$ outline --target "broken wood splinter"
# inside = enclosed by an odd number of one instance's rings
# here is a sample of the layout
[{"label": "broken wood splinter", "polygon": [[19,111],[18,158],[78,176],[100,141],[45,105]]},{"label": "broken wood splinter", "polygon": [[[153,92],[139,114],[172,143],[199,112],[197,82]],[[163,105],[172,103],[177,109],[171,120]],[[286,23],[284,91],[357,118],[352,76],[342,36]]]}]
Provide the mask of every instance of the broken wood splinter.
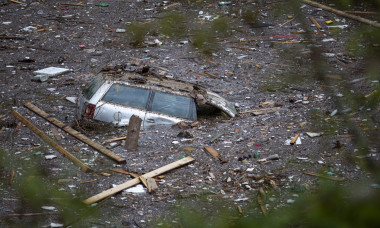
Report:
[{"label": "broken wood splinter", "polygon": [[290,142],[291,145],[294,145],[296,142],[300,134],[299,132]]}]

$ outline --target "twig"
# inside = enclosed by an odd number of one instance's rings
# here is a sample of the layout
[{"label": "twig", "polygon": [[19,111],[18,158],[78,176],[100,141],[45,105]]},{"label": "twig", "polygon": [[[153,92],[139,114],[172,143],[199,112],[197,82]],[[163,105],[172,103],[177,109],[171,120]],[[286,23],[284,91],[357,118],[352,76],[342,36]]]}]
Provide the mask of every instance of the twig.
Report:
[{"label": "twig", "polygon": [[26,3],[14,0],[8,0],[11,2],[19,4],[26,4]]},{"label": "twig", "polygon": [[323,29],[322,28],[322,26],[316,21],[314,17],[311,16],[310,19],[319,30]]},{"label": "twig", "polygon": [[78,3],[59,3],[62,5],[78,6],[88,6],[86,4]]},{"label": "twig", "polygon": [[328,176],[316,173],[310,172],[302,172],[307,175],[314,176],[326,179],[337,181],[342,181],[346,180],[344,178],[340,178],[331,176]]},{"label": "twig", "polygon": [[8,184],[11,185],[13,181],[15,173],[14,169],[12,168],[9,180],[8,179]]},{"label": "twig", "polygon": [[280,25],[279,26],[280,28],[292,21],[296,19],[294,18],[291,19]]}]

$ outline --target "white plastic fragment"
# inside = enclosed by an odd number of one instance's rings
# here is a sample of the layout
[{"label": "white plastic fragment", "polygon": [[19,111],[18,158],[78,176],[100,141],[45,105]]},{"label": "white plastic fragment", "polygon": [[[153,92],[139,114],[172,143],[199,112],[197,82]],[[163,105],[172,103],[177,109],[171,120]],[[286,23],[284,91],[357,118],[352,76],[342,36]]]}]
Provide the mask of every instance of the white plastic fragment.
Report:
[{"label": "white plastic fragment", "polygon": [[46,68],[32,72],[36,75],[46,75],[50,77],[60,75],[70,71],[70,69],[64,68],[53,67],[50,67]]},{"label": "white plastic fragment", "polygon": [[129,188],[123,191],[125,193],[140,194],[145,193],[146,191],[146,190],[143,185],[139,184],[134,187]]},{"label": "white plastic fragment", "polygon": [[24,28],[23,27],[22,31],[29,32],[31,32],[37,29],[37,27],[32,26],[28,26]]},{"label": "white plastic fragment", "polygon": [[66,101],[67,100],[75,104],[76,104],[77,100],[77,97],[66,97]]},{"label": "white plastic fragment", "polygon": [[241,198],[234,200],[235,202],[244,201],[248,200],[250,198]]},{"label": "white plastic fragment", "polygon": [[318,137],[322,135],[324,133],[319,132],[319,133],[310,132],[306,132],[307,135],[312,138],[314,137]]},{"label": "white plastic fragment", "polygon": [[51,223],[50,226],[52,228],[63,227],[64,225],[65,224],[55,223]]},{"label": "white plastic fragment", "polygon": [[287,202],[288,204],[292,204],[296,201],[292,199],[288,199]]},{"label": "white plastic fragment", "polygon": [[122,29],[118,28],[116,29],[116,33],[122,33],[126,32],[126,29]]},{"label": "white plastic fragment", "polygon": [[333,25],[331,26],[326,26],[329,28],[335,28],[344,29],[348,27],[348,25]]},{"label": "white plastic fragment", "polygon": [[337,114],[338,110],[336,109],[333,111],[332,112],[330,115],[331,116],[333,116]]},{"label": "white plastic fragment", "polygon": [[46,160],[50,160],[55,158],[58,156],[54,155],[46,155],[45,158]]},{"label": "white plastic fragment", "polygon": [[57,209],[53,206],[42,206],[41,208],[45,210],[54,211]]},{"label": "white plastic fragment", "polygon": [[337,41],[333,38],[326,38],[321,41],[323,42],[332,42]]}]

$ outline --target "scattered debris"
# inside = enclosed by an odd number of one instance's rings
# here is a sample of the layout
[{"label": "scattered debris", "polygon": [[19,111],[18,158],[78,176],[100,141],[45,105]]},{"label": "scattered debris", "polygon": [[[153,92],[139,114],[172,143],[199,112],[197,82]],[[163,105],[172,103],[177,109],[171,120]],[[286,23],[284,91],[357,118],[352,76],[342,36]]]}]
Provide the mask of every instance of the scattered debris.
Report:
[{"label": "scattered debris", "polygon": [[355,15],[349,14],[344,12],[327,6],[308,0],[303,0],[301,1],[312,6],[320,8],[334,13],[351,19],[356,20],[360,22],[368,24],[375,27],[380,28],[380,23],[363,18]]}]

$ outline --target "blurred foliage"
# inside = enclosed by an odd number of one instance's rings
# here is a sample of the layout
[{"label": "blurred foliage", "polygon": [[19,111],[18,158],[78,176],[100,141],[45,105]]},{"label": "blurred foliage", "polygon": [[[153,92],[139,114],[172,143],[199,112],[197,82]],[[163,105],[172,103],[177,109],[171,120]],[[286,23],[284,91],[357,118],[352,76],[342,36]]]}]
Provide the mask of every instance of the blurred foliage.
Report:
[{"label": "blurred foliage", "polygon": [[126,29],[126,32],[127,38],[130,44],[135,47],[140,47],[144,46],[143,42],[144,42],[145,37],[149,32],[150,28],[151,30],[151,26],[150,24],[138,23],[133,23],[129,25],[128,25]]},{"label": "blurred foliage", "polygon": [[[41,206],[52,206],[56,207],[58,211],[57,215],[52,215],[57,217],[57,221],[66,225],[74,224],[91,215],[95,217],[97,209],[93,207],[90,207],[82,202],[79,196],[74,196],[66,191],[60,191],[56,185],[49,179],[47,173],[40,167],[35,158],[28,160],[23,160],[21,159],[17,162],[11,162],[12,160],[7,152],[0,148],[0,174],[3,174],[1,179],[2,185],[10,191],[16,190],[16,197],[20,200],[20,204],[16,210],[22,214],[24,213],[47,212],[42,210]],[[19,216],[17,217],[13,217],[1,218],[5,223],[13,227],[40,227],[43,225],[50,224],[49,220],[44,221],[42,216]],[[9,185],[9,179],[12,168],[15,170],[15,175],[11,185]],[[73,227],[78,227],[77,224]]]},{"label": "blurred foliage", "polygon": [[158,21],[161,34],[165,35],[171,38],[176,39],[182,38],[186,33],[187,26],[186,25],[186,15],[178,11],[171,11],[167,13],[166,13],[160,18],[159,23]]}]

